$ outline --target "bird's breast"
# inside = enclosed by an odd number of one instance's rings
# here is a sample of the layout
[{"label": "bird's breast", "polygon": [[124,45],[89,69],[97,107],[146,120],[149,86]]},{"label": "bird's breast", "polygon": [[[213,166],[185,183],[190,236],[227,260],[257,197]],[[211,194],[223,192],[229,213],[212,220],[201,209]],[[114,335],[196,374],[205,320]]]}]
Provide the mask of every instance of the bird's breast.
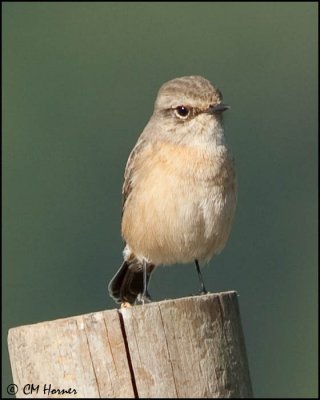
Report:
[{"label": "bird's breast", "polygon": [[122,233],[125,240],[135,254],[139,257],[146,258],[155,264],[171,264],[179,262],[190,262],[197,258],[201,260],[207,260],[222,249],[229,235],[232,220],[236,203],[235,182],[233,160],[225,147],[218,149],[208,149],[204,151],[184,146],[162,143],[150,147],[135,171],[132,178],[132,188],[124,210],[122,222]]}]

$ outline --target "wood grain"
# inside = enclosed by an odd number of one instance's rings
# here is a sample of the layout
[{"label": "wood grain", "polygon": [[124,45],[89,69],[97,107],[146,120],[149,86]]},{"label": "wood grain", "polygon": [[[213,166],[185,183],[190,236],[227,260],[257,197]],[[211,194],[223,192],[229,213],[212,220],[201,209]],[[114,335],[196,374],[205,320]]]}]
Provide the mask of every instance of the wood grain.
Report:
[{"label": "wood grain", "polygon": [[244,341],[241,325],[236,292],[220,293],[159,302],[140,307],[121,309],[123,318],[139,397],[175,397],[179,398],[188,397],[200,398],[205,397],[236,397],[245,398],[252,397],[252,392]]},{"label": "wood grain", "polygon": [[[19,388],[17,397],[109,398],[140,397],[148,398],[221,397],[247,398],[252,397],[251,385],[236,292],[226,292],[164,301],[117,310],[102,311],[69,318],[13,328],[9,331],[8,344],[14,382]],[[39,389],[30,393],[30,384]],[[49,393],[43,390],[51,388]]]},{"label": "wood grain", "polygon": [[[13,328],[9,330],[8,341],[10,358],[14,383],[20,388],[16,398],[29,397],[47,397],[44,393],[45,385],[57,389],[76,389],[76,394],[55,394],[49,397],[78,397],[89,398],[118,397],[134,397],[129,367],[119,319],[118,310],[112,310],[93,313],[80,316]],[[40,386],[38,393],[34,392],[31,396],[23,394],[22,388],[31,383]]]}]

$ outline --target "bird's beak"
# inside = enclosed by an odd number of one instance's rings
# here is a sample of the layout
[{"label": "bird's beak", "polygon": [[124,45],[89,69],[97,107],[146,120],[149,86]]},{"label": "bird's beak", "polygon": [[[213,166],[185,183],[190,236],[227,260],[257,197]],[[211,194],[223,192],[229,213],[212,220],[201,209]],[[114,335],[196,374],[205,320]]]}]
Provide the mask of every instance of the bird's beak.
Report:
[{"label": "bird's beak", "polygon": [[211,114],[224,112],[225,111],[231,108],[231,107],[225,104],[220,103],[215,105],[210,106],[207,112]]}]

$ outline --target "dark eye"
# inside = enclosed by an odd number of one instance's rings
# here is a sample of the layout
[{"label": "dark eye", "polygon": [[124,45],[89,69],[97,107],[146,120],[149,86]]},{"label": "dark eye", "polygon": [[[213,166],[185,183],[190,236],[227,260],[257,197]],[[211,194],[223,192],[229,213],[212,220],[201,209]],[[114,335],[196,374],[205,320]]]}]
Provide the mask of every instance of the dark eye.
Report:
[{"label": "dark eye", "polygon": [[181,119],[185,119],[189,116],[190,112],[190,109],[184,106],[179,106],[175,108],[175,113],[177,117]]}]

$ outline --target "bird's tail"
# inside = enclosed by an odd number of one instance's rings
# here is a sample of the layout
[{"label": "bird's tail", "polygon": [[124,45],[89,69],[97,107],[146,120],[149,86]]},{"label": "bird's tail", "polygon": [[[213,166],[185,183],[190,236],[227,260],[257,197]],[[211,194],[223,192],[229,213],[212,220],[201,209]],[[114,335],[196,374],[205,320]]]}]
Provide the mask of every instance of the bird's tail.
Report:
[{"label": "bird's tail", "polygon": [[[131,304],[134,304],[137,297],[141,292],[142,294],[144,289],[143,282],[143,265],[139,261],[135,259],[129,260],[131,261],[125,260],[110,282],[108,286],[109,295],[118,303],[127,302]],[[147,263],[146,265],[147,281],[147,285],[150,278],[152,272],[155,266]]]}]

